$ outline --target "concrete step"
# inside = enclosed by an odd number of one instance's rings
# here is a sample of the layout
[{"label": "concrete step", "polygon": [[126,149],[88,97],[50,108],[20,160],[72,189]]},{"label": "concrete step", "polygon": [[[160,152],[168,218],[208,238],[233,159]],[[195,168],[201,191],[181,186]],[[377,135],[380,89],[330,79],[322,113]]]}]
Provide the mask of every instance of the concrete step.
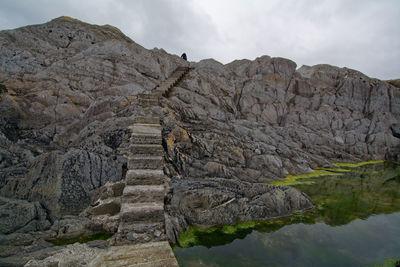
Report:
[{"label": "concrete step", "polygon": [[164,84],[158,88],[157,87],[157,91],[161,92],[165,92],[164,91],[169,89],[171,87],[166,84]]},{"label": "concrete step", "polygon": [[176,260],[176,259],[169,258],[169,257],[165,259],[160,259],[161,256],[162,258],[162,254],[161,253],[160,257],[156,257],[152,256],[148,257],[150,261],[150,262],[137,263],[137,259],[126,259],[118,261],[109,262],[105,262],[103,266],[102,264],[101,266],[108,267],[172,267],[176,266],[177,267],[179,266]]},{"label": "concrete step", "polygon": [[154,234],[158,236],[160,235],[164,233],[165,233],[165,226],[164,222],[155,222],[157,223],[149,222],[141,223],[121,222],[119,225],[118,231],[119,233],[126,232],[145,233],[149,233],[153,232],[158,231],[158,232]]},{"label": "concrete step", "polygon": [[162,130],[160,123],[136,123],[132,126],[130,126],[131,129],[137,133],[141,132],[142,133],[152,133],[156,131],[158,131],[157,132]]},{"label": "concrete step", "polygon": [[170,89],[164,86],[163,86],[159,88],[157,88],[157,92],[163,95]]},{"label": "concrete step", "polygon": [[163,96],[167,95],[169,90],[177,84],[189,70],[189,68],[185,67],[178,67],[170,77],[165,81],[158,86],[154,91]]},{"label": "concrete step", "polygon": [[168,242],[166,241],[161,241],[159,242],[151,242],[143,244],[132,245],[114,246],[108,248],[98,254],[97,257],[88,265],[93,267],[108,266],[119,266],[152,267],[177,267],[179,266],[176,260],[173,252]]},{"label": "concrete step", "polygon": [[188,71],[189,69],[189,68],[184,66],[180,66],[176,68],[176,71]]},{"label": "concrete step", "polygon": [[132,169],[127,171],[125,180],[127,185],[160,185],[164,184],[166,178],[164,174],[163,170],[140,169],[136,169],[132,170]]},{"label": "concrete step", "polygon": [[156,100],[160,99],[158,97],[158,95],[156,95],[152,93],[153,94],[145,95],[141,95],[137,98],[140,100]]},{"label": "concrete step", "polygon": [[153,93],[155,95],[157,95],[159,102],[161,100],[162,96],[163,95],[156,90],[154,90]]},{"label": "concrete step", "polygon": [[157,100],[158,98],[158,96],[153,94],[153,93],[149,94],[142,94],[137,97],[140,99],[153,99]]},{"label": "concrete step", "polygon": [[147,107],[150,106],[158,106],[159,104],[159,100],[157,99],[158,100],[146,99],[140,99],[139,102],[140,105],[143,106]]},{"label": "concrete step", "polygon": [[120,222],[118,230],[116,240],[115,240],[117,244],[125,244],[140,243],[144,243],[152,241],[160,241],[167,240],[167,237],[165,233],[165,227],[164,222],[152,223],[140,223]]},{"label": "concrete step", "polygon": [[158,117],[149,117],[143,116],[140,116],[136,117],[136,123],[153,124],[159,124],[160,122],[160,118]]},{"label": "concrete step", "polygon": [[164,149],[162,145],[156,144],[132,144],[129,148],[129,150],[133,155],[138,154],[149,155],[153,155],[162,156],[164,153]]},{"label": "concrete step", "polygon": [[173,79],[172,79],[166,82],[164,85],[168,87],[172,86],[176,81],[178,79],[175,78]]},{"label": "concrete step", "polygon": [[[157,249],[144,249],[139,251],[133,252],[134,251],[128,252],[130,254],[118,255],[114,255],[106,257],[105,256],[105,261],[110,261],[118,262],[116,261],[126,260],[125,264],[135,264],[141,263],[143,257],[144,258],[145,258],[149,261],[156,261],[162,259],[168,258],[170,257],[169,253],[170,249],[162,247],[158,247]],[[128,262],[129,259],[129,263]]]},{"label": "concrete step", "polygon": [[129,127],[132,133],[141,134],[156,134],[161,136],[161,127],[160,123],[140,123],[138,122]]},{"label": "concrete step", "polygon": [[123,191],[122,200],[123,203],[136,203],[151,202],[164,203],[165,189],[164,185],[126,185]]},{"label": "concrete step", "polygon": [[158,156],[138,155],[134,155],[128,158],[128,169],[162,169],[164,165],[164,159],[162,156]]},{"label": "concrete step", "polygon": [[132,133],[131,136],[130,143],[133,144],[157,144],[161,145],[162,143],[162,139],[161,134],[148,134]]},{"label": "concrete step", "polygon": [[185,70],[177,70],[169,77],[172,78],[178,78],[184,75],[185,74]]},{"label": "concrete step", "polygon": [[150,203],[122,203],[121,205],[120,218],[122,222],[134,223],[147,222],[155,223],[160,222],[165,222],[164,213],[164,207],[163,203],[158,203],[152,202]]},{"label": "concrete step", "polygon": [[171,77],[172,78],[177,79],[182,77],[185,73],[185,71],[179,70],[180,71],[176,71]]}]

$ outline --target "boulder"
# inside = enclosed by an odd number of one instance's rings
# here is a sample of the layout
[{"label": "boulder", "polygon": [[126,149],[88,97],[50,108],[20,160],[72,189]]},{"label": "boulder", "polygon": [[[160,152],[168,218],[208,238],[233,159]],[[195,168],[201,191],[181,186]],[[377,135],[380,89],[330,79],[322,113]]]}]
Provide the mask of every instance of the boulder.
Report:
[{"label": "boulder", "polygon": [[50,227],[50,223],[47,219],[47,214],[45,209],[37,202],[30,202],[23,200],[13,199],[2,197],[0,197],[0,234],[9,234],[15,232],[28,232],[45,230]]},{"label": "boulder", "polygon": [[264,184],[253,184],[222,178],[205,178],[203,179],[193,179],[172,183],[172,196],[169,205],[172,214],[182,214],[182,216],[189,225],[207,226],[230,225],[240,221],[251,221],[268,220],[274,218],[287,216],[293,213],[302,211],[313,208],[314,204],[308,196],[293,188],[282,186],[275,186]]}]

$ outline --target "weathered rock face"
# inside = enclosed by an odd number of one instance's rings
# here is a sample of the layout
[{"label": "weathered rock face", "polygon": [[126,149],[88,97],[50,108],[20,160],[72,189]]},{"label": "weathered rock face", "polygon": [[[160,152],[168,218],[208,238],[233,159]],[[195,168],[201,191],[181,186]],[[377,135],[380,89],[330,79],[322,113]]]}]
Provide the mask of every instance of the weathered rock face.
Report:
[{"label": "weathered rock face", "polygon": [[57,217],[63,214],[74,214],[79,213],[82,209],[90,204],[90,192],[99,187],[105,184],[106,181],[113,181],[121,179],[121,169],[117,161],[112,160],[101,154],[94,153],[78,149],[71,149],[64,154],[59,151],[45,153],[36,157],[30,168],[30,172],[26,175],[24,179],[9,182],[6,186],[2,188],[5,196],[11,197],[16,196],[33,201],[40,201],[47,209],[51,211],[51,215]]},{"label": "weathered rock face", "polygon": [[[305,173],[318,166],[327,166],[334,162],[394,158],[399,154],[400,144],[398,124],[400,116],[400,89],[385,82],[369,78],[357,71],[325,65],[296,68],[296,64],[290,60],[263,56],[253,61],[241,60],[225,65],[210,59],[193,64],[194,69],[170,93],[161,112],[164,143],[168,165],[165,171],[172,180],[171,193],[168,198],[169,226],[170,237],[188,224],[229,224],[239,220],[256,220],[285,215],[312,207],[312,203],[307,196],[291,188],[270,186],[265,183],[281,178],[288,173]],[[177,66],[187,66],[187,61],[158,49],[148,50],[135,43],[114,27],[90,25],[73,19],[62,17],[45,24],[0,32],[0,194],[7,214],[10,203],[18,202],[19,211],[27,210],[28,217],[22,219],[15,213],[16,225],[0,224],[6,234],[16,231],[32,221],[37,231],[49,229],[48,221],[54,225],[65,215],[79,213],[91,204],[89,211],[96,215],[104,208],[110,215],[109,229],[113,229],[118,219],[113,215],[119,202],[116,195],[110,208],[106,199],[99,204],[94,203],[107,182],[117,182],[124,178],[127,161],[124,155],[129,139],[128,126],[132,125],[137,115],[146,115],[136,96],[141,93],[147,93],[171,75]],[[47,215],[38,220],[39,208]]]},{"label": "weathered rock face", "polygon": [[172,184],[173,191],[167,202],[169,207],[168,212],[172,216],[167,219],[166,229],[170,240],[174,242],[178,241],[179,232],[183,230],[189,225],[194,225],[205,227],[220,225],[232,225],[238,222],[250,221],[266,219],[291,215],[294,212],[301,212],[305,210],[313,208],[314,204],[308,196],[293,188],[282,186],[273,186],[266,184],[252,184],[231,179],[219,178],[192,178],[183,180],[174,180]]},{"label": "weathered rock face", "polygon": [[290,215],[291,213],[313,207],[312,201],[304,194],[293,188],[273,186],[265,184],[253,184],[245,183],[230,179],[216,178],[208,178],[204,179],[196,179],[173,183],[174,193],[171,200],[171,206],[175,208],[178,214],[185,214],[185,218],[189,224],[199,224],[204,226],[225,225],[232,225],[239,221],[253,221],[256,213],[259,218],[264,218],[284,216]]},{"label": "weathered rock face", "polygon": [[230,63],[225,66],[213,60],[204,60],[198,63],[181,84],[170,94],[165,111],[164,126],[167,142],[168,154],[180,175],[191,177],[215,177],[234,178],[249,182],[267,182],[278,179],[288,173],[304,173],[315,167],[328,166],[333,162],[354,161],[381,159],[399,152],[400,139],[396,137],[397,129],[395,125],[400,119],[400,89],[385,82],[369,78],[357,71],[325,65],[310,67],[304,66],[296,71],[296,64],[289,60],[264,56],[253,61],[243,60]]},{"label": "weathered rock face", "polygon": [[7,234],[15,232],[30,232],[44,229],[50,227],[50,223],[47,219],[47,215],[45,210],[41,206],[38,202],[30,202],[22,200],[12,199],[8,199],[0,196],[0,234]]},{"label": "weathered rock face", "polygon": [[173,57],[160,50],[149,51],[136,44],[114,27],[89,25],[67,17],[62,17],[45,24],[25,27],[0,33],[0,92],[1,96],[0,109],[0,191],[2,196],[40,202],[49,212],[50,216],[57,218],[65,214],[77,214],[90,204],[92,191],[102,186],[108,181],[117,181],[123,178],[126,161],[121,151],[126,146],[129,133],[128,126],[132,124],[136,113],[141,112],[141,108],[136,108],[135,95],[153,88],[176,68],[181,59],[177,57]]}]

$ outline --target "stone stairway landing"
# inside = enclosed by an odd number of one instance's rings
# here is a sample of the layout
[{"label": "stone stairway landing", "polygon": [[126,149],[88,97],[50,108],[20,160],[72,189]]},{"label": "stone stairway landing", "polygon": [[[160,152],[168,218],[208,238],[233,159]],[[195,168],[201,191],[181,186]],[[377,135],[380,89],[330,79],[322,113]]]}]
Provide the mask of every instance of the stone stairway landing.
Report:
[{"label": "stone stairway landing", "polygon": [[162,143],[162,139],[161,135],[157,134],[147,133],[132,133],[131,143],[140,144],[157,144],[161,145]]},{"label": "stone stairway landing", "polygon": [[125,246],[112,247],[101,253],[90,263],[90,266],[97,267],[120,267],[124,266],[141,267],[179,267],[169,243],[165,240],[160,242],[151,242],[144,244]]},{"label": "stone stairway landing", "polygon": [[150,223],[159,222],[163,222],[165,218],[164,217],[164,207],[163,203],[151,202],[142,203],[128,202],[123,202],[121,206],[120,217],[121,221],[134,224],[136,222],[146,222]]},{"label": "stone stairway landing", "polygon": [[161,136],[161,126],[158,122],[158,124],[151,124],[137,123],[130,127],[129,127],[132,132],[133,136],[132,134],[133,137],[140,134],[146,134],[150,135]]},{"label": "stone stairway landing", "polygon": [[132,169],[127,171],[126,178],[126,185],[159,185],[164,183],[165,179],[164,173],[163,170],[159,169]]},{"label": "stone stairway landing", "polygon": [[130,203],[142,203],[151,202],[164,203],[165,189],[164,185],[126,185],[124,189],[122,198],[123,202]]},{"label": "stone stairway landing", "polygon": [[150,117],[142,116],[138,116],[136,119],[136,123],[143,124],[160,124],[160,118],[158,117]]},{"label": "stone stairway landing", "polygon": [[129,147],[129,151],[134,155],[136,154],[151,155],[159,155],[163,153],[164,151],[164,149],[162,145],[156,144],[133,144]]},{"label": "stone stairway landing", "polygon": [[128,158],[128,169],[162,169],[162,168],[164,164],[164,159],[162,156],[146,155],[142,155],[138,155],[132,156]]}]

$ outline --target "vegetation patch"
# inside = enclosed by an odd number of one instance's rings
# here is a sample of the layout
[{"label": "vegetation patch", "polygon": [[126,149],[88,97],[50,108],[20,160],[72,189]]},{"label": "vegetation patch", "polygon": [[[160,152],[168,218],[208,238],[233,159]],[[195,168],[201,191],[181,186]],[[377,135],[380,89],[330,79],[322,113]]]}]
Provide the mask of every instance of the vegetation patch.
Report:
[{"label": "vegetation patch", "polygon": [[186,231],[182,232],[179,237],[179,245],[182,247],[190,247],[200,245],[207,247],[224,245],[230,243],[237,238],[242,239],[252,232],[253,228],[256,226],[256,222],[241,222],[234,225],[229,225],[204,229],[197,227],[191,227]]},{"label": "vegetation patch", "polygon": [[113,236],[113,233],[105,232],[100,232],[102,233],[98,233],[91,235],[83,236],[72,238],[65,238],[50,240],[46,240],[49,242],[57,246],[61,246],[66,245],[73,244],[77,242],[80,243],[86,243],[90,241],[97,240],[106,240]]},{"label": "vegetation patch", "polygon": [[343,168],[318,168],[315,170],[321,170],[336,173],[334,172],[339,173],[343,173],[350,172],[351,170]]},{"label": "vegetation patch", "polygon": [[236,239],[243,239],[254,230],[261,232],[274,232],[285,226],[293,224],[311,224],[322,222],[331,226],[338,226],[347,224],[356,219],[365,219],[372,215],[379,214],[389,214],[400,210],[400,163],[385,161],[372,161],[355,164],[346,164],[337,169],[327,170],[317,170],[313,173],[304,175],[288,176],[289,179],[275,184],[291,185],[310,196],[317,206],[314,210],[303,213],[295,213],[289,217],[257,222],[253,221],[245,222],[240,222],[235,225],[229,225],[204,229],[191,227],[180,235],[179,242],[181,247],[203,246],[208,247],[224,245],[230,243]]},{"label": "vegetation patch", "polygon": [[372,164],[384,163],[386,161],[384,160],[379,160],[375,161],[370,161],[355,163],[333,163],[333,165],[337,167],[341,167],[354,168],[363,166],[367,165]]},{"label": "vegetation patch", "polygon": [[386,259],[384,260],[384,264],[382,265],[374,265],[374,267],[395,267],[399,265],[395,265],[398,263],[396,262],[400,262],[400,258],[397,259]]},{"label": "vegetation patch", "polygon": [[291,186],[299,184],[313,184],[315,181],[308,178],[313,178],[327,176],[334,176],[343,175],[343,173],[347,173],[351,171],[349,168],[354,168],[361,167],[367,165],[373,164],[384,163],[386,160],[379,160],[375,161],[370,161],[355,163],[335,163],[331,164],[338,168],[319,168],[315,169],[312,173],[296,175],[289,174],[281,181],[272,182],[271,185],[284,185]]},{"label": "vegetation patch", "polygon": [[305,213],[296,213],[289,217],[266,221],[260,221],[258,222],[254,221],[240,222],[235,225],[228,225],[204,229],[197,227],[191,227],[186,231],[182,232],[179,237],[179,243],[180,247],[204,246],[209,248],[213,246],[219,246],[231,243],[234,239],[243,239],[254,230],[261,232],[273,232],[278,230],[286,225],[297,223],[303,223],[307,224],[314,223],[317,214],[313,211]]},{"label": "vegetation patch", "polygon": [[[307,174],[295,175],[287,174],[283,181],[279,181],[271,183],[273,185],[294,185],[300,183],[300,181],[299,180],[308,178],[312,178],[324,176],[333,175],[341,175],[340,173],[323,170],[314,170],[314,172]],[[314,183],[314,181],[301,181],[302,185],[304,183]]]}]

